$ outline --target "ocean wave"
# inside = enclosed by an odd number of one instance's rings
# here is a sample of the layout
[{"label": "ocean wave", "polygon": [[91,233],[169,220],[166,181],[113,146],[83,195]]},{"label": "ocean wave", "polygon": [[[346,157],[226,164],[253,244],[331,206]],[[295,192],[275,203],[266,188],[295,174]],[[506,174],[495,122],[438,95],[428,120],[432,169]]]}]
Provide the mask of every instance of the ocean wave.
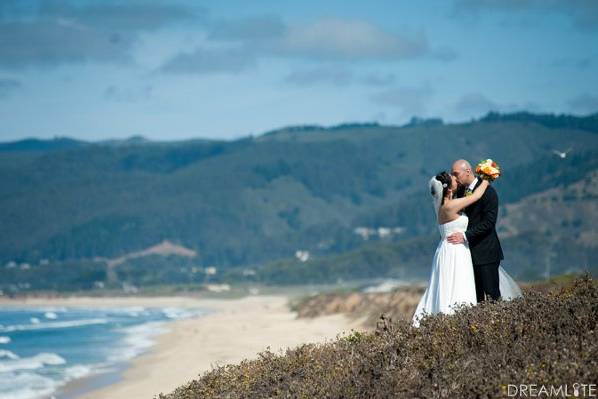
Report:
[{"label": "ocean wave", "polygon": [[47,319],[49,319],[53,320],[58,318],[57,314],[55,312],[51,312],[49,311],[44,313],[44,317]]},{"label": "ocean wave", "polygon": [[[53,397],[52,395],[60,387],[71,381],[95,374],[106,372],[111,370],[102,367],[102,364],[88,365],[80,364],[63,369],[59,374],[54,374],[55,378],[49,378],[41,375],[30,369],[26,370],[22,369],[18,370],[2,371],[0,368],[0,397],[3,399],[30,399],[44,397]],[[56,358],[52,358],[51,354],[39,354],[38,359],[42,355],[46,356],[43,360],[58,363],[60,357]]]},{"label": "ocean wave", "polygon": [[57,382],[49,378],[41,376],[35,373],[29,372],[21,372],[17,373],[10,372],[6,373],[0,373],[0,390],[3,399],[30,399],[49,396],[56,390]]},{"label": "ocean wave", "polygon": [[127,314],[128,316],[135,317],[146,316],[150,314],[150,312],[145,307],[141,306],[130,306],[132,307],[127,307],[120,309],[120,312]]},{"label": "ocean wave", "polygon": [[[154,321],[125,328],[121,330],[125,335],[121,345],[115,349],[113,353],[109,358],[109,362],[120,362],[129,360],[139,355],[155,344],[154,340],[155,336],[167,331],[167,322],[163,321]],[[205,311],[200,309],[190,309],[171,307],[158,309],[167,319],[175,320],[195,317],[205,313]],[[148,309],[143,309],[127,308],[129,309],[122,309],[130,314],[139,311],[148,312]]]},{"label": "ocean wave", "polygon": [[10,372],[20,370],[33,370],[42,368],[47,365],[61,365],[66,363],[65,359],[54,353],[41,353],[32,357],[12,359],[8,361],[0,362],[0,373]]},{"label": "ocean wave", "polygon": [[91,374],[93,370],[92,366],[82,365],[76,365],[71,367],[66,368],[64,372],[65,381],[69,381],[80,378],[85,377]]},{"label": "ocean wave", "polygon": [[8,350],[0,350],[0,358],[6,358],[14,360],[19,359],[19,356]]},{"label": "ocean wave", "polygon": [[109,358],[109,361],[116,362],[127,361],[137,356],[155,344],[153,338],[157,335],[166,331],[163,322],[151,322],[127,328],[123,330],[126,334],[122,345],[117,348]]},{"label": "ocean wave", "polygon": [[202,314],[203,311],[196,309],[174,308],[165,308],[161,311],[167,318],[172,319],[184,319],[194,317]]},{"label": "ocean wave", "polygon": [[[58,347],[44,347],[35,357],[18,350],[21,339],[16,339],[10,347],[11,351],[0,351],[0,399],[24,399],[50,397],[62,386],[70,381],[108,372],[118,372],[122,362],[126,362],[146,351],[155,344],[156,336],[167,330],[168,321],[196,316],[206,312],[196,309],[187,309],[174,307],[162,308],[139,306],[126,306],[128,307],[97,309],[46,308],[26,309],[24,313],[17,315],[21,318],[9,324],[0,325],[0,343],[11,343],[12,332],[30,331],[34,334],[44,334],[46,330],[57,329],[55,334],[67,333],[69,329],[97,324],[103,324],[107,326],[101,329],[90,328],[90,335],[100,331],[114,337],[107,346],[97,352],[99,348],[89,349],[96,351],[94,356],[76,361],[61,352]],[[69,341],[59,344],[69,346]],[[82,353],[86,351],[81,348]]]},{"label": "ocean wave", "polygon": [[69,328],[78,327],[97,324],[104,324],[108,322],[105,318],[95,318],[93,319],[87,319],[68,321],[50,322],[44,323],[30,324],[28,325],[24,324],[20,325],[4,326],[0,327],[0,332],[26,331],[37,330],[50,329]]}]

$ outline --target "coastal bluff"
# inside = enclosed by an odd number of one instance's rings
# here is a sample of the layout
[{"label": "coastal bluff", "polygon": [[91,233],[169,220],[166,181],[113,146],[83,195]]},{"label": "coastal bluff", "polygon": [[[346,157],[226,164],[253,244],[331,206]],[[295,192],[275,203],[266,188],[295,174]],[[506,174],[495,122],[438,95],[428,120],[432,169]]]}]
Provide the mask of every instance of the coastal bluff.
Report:
[{"label": "coastal bluff", "polygon": [[305,344],[289,349],[282,355],[266,350],[255,359],[215,368],[168,394],[159,394],[156,399],[291,397],[304,398],[340,398],[435,397],[439,398],[504,397],[513,386],[532,384],[545,389],[567,389],[572,392],[572,384],[578,383],[596,387],[598,372],[598,284],[587,275],[562,284],[552,285],[524,286],[524,297],[509,301],[489,302],[461,309],[454,315],[437,315],[426,318],[417,329],[404,320],[394,321],[382,316],[373,332],[354,332],[337,337],[335,341],[317,344]]}]

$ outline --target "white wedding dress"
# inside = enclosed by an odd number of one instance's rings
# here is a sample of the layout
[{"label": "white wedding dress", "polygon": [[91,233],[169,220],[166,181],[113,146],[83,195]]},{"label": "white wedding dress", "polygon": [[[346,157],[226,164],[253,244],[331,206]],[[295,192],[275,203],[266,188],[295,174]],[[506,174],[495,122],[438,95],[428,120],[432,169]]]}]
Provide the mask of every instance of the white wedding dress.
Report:
[{"label": "white wedding dress", "polygon": [[[429,284],[415,311],[412,321],[415,326],[419,326],[419,321],[426,315],[441,313],[450,314],[454,312],[454,307],[459,304],[472,305],[477,304],[475,284],[472,260],[468,244],[450,244],[446,238],[454,232],[466,232],[468,224],[468,217],[462,214],[454,220],[439,226],[441,240],[437,247],[433,260]],[[521,291],[517,284],[506,272],[503,268],[499,266],[499,288],[502,299],[507,300],[522,296]]]}]

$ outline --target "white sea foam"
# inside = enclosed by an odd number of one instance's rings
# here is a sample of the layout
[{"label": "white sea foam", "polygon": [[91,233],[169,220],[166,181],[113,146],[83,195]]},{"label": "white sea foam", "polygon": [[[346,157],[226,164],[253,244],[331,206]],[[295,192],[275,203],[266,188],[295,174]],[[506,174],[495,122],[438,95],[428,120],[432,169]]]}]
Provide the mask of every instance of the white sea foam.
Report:
[{"label": "white sea foam", "polygon": [[19,356],[10,351],[6,350],[0,350],[0,358],[6,358],[14,360],[19,359]]},{"label": "white sea foam", "polygon": [[137,356],[154,345],[154,337],[157,335],[167,331],[163,322],[151,322],[127,328],[123,330],[126,334],[122,345],[115,349],[114,353],[109,357],[109,361],[114,362],[119,362],[129,360]]},{"label": "white sea foam", "polygon": [[33,372],[21,372],[17,373],[9,372],[4,373],[0,373],[0,387],[1,397],[4,399],[30,399],[50,396],[55,390],[57,386],[57,382],[49,378],[37,374]]},{"label": "white sea foam", "polygon": [[[8,351],[0,351],[0,399],[31,399],[56,395],[56,390],[67,382],[96,374],[116,371],[119,363],[134,358],[152,346],[157,335],[167,330],[168,319],[179,319],[197,316],[206,311],[196,309],[170,308],[163,309],[139,306],[118,308],[91,309],[94,313],[88,314],[88,318],[76,320],[65,320],[66,312],[72,315],[70,309],[47,308],[37,309],[38,314],[29,314],[17,324],[0,326],[0,334],[18,331],[43,331],[47,329],[66,329],[98,324],[106,324],[120,328],[122,336],[107,348],[110,352],[100,361],[104,363],[82,364],[71,364],[71,358],[67,361],[55,353],[40,353],[36,356],[19,358],[17,354],[24,356],[20,351],[10,347],[15,353]],[[127,326],[133,322],[142,321],[146,317],[157,318],[161,320],[132,326]],[[12,342],[7,335],[0,337],[0,344]],[[59,349],[47,349],[48,352]],[[35,324],[34,318],[40,322]]]},{"label": "white sea foam", "polygon": [[54,320],[58,318],[57,314],[54,312],[52,312],[48,311],[50,312],[45,312],[44,315],[45,318],[48,319]]},{"label": "white sea foam", "polygon": [[165,316],[170,319],[182,319],[194,317],[199,315],[203,313],[201,310],[195,309],[173,308],[165,308],[161,310]]},{"label": "white sea foam", "polygon": [[[120,346],[113,355],[109,357],[109,360],[114,362],[125,361],[137,356],[151,347],[154,343],[155,336],[167,331],[166,322],[150,322],[143,324],[129,327],[123,330],[126,334],[123,341],[124,345]],[[165,308],[160,310],[168,319],[181,319],[193,317],[203,314],[204,310],[177,308]]]},{"label": "white sea foam", "polygon": [[71,367],[66,368],[64,372],[65,380],[69,381],[87,376],[92,373],[92,367],[87,365],[76,365]]},{"label": "white sea foam", "polygon": [[30,320],[31,323],[34,324],[39,324],[40,322],[40,320],[39,319],[35,317],[31,317]]},{"label": "white sea foam", "polygon": [[20,325],[6,326],[0,327],[0,332],[26,331],[35,330],[51,329],[68,328],[79,327],[89,325],[100,324],[104,324],[108,322],[105,318],[95,318],[93,319],[87,319],[68,321],[51,322],[34,324],[26,325]]},{"label": "white sea foam", "polygon": [[170,319],[176,319],[180,318],[184,314],[185,310],[180,308],[166,308],[162,309],[162,311],[165,316]]},{"label": "white sea foam", "polygon": [[129,316],[134,317],[145,316],[149,314],[149,312],[145,307],[141,306],[132,306],[130,307],[122,308],[121,311]]},{"label": "white sea foam", "polygon": [[10,372],[20,370],[33,370],[42,368],[47,365],[61,365],[66,363],[65,359],[54,353],[41,353],[32,357],[12,359],[8,361],[0,362],[0,373]]},{"label": "white sea foam", "polygon": [[[109,369],[104,369],[101,364],[98,365],[77,365],[66,368],[62,371],[57,379],[51,379],[41,375],[30,369],[26,371],[22,370],[0,371],[0,398],[23,399],[29,399],[45,397],[50,397],[60,387],[73,380],[85,377],[95,373],[110,371]],[[58,362],[58,359],[53,359],[53,362]],[[50,360],[49,356],[44,360]]]}]

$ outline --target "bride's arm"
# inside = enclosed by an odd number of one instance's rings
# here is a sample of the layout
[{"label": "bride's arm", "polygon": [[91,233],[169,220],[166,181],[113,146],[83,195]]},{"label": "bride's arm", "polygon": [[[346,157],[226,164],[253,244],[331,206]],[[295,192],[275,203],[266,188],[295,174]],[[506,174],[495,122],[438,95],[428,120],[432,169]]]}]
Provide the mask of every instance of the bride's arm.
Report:
[{"label": "bride's arm", "polygon": [[483,180],[479,187],[471,195],[461,198],[455,199],[451,201],[445,205],[450,211],[454,212],[458,212],[477,201],[482,197],[490,183],[486,180]]}]

